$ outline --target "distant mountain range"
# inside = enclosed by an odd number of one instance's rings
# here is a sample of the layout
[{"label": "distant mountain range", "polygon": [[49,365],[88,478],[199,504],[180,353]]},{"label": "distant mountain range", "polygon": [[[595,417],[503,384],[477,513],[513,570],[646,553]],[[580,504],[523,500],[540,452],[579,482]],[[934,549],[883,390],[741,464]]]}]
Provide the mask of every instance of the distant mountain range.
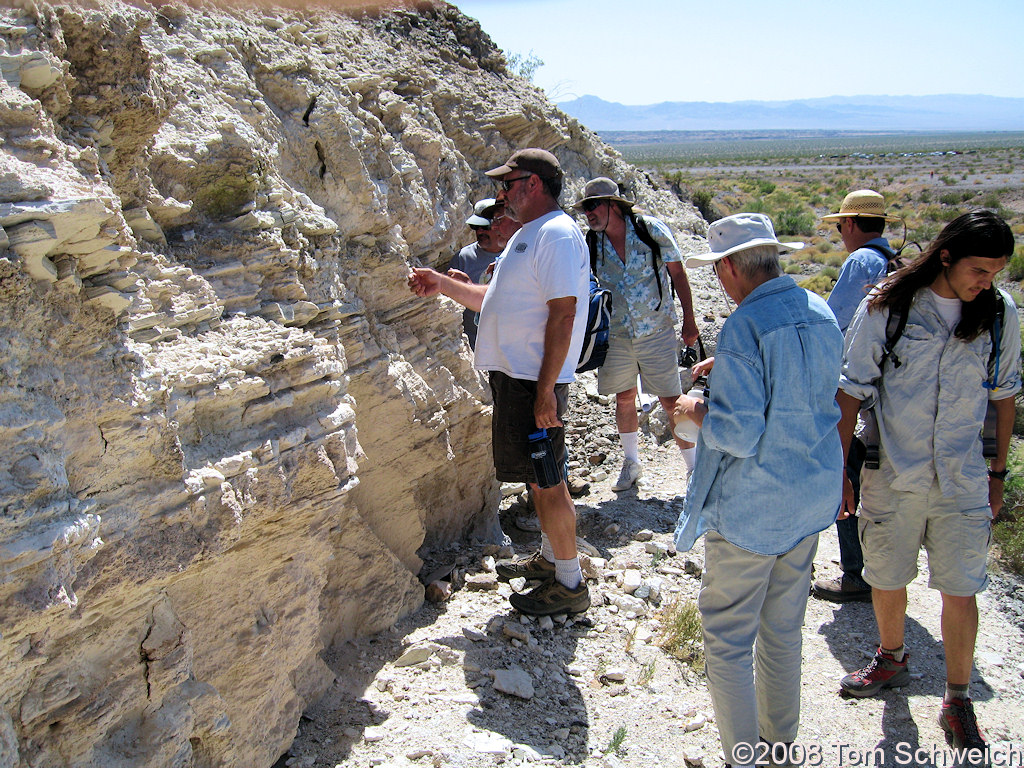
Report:
[{"label": "distant mountain range", "polygon": [[650,105],[626,105],[606,101],[594,96],[585,96],[558,104],[559,108],[594,131],[721,130],[808,129],[824,130],[913,131],[1024,131],[1024,98],[1011,98],[976,95],[935,95],[931,96],[874,96],[832,97],[787,101],[696,102],[666,102]]}]

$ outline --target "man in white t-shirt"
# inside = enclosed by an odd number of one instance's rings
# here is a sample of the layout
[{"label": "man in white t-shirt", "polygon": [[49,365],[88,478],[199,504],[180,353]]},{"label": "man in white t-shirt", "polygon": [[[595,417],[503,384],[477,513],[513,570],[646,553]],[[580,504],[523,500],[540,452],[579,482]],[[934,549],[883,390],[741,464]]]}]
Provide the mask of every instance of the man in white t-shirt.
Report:
[{"label": "man in white t-shirt", "polygon": [[576,547],[575,509],[564,478],[548,488],[539,487],[530,458],[529,434],[546,428],[558,468],[565,465],[563,416],[582,345],[588,310],[590,264],[583,235],[575,221],[558,207],[563,175],[557,159],[548,151],[532,148],[515,152],[504,165],[486,172],[502,186],[496,201],[505,204],[506,214],[524,224],[506,246],[487,285],[470,284],[429,269],[414,269],[409,276],[409,287],[420,297],[443,294],[480,313],[475,358],[475,367],[489,372],[494,405],[492,420],[492,446],[496,475],[501,482],[529,482],[542,528],[541,550],[531,555],[498,564],[499,578],[541,579],[542,583],[526,593],[513,593],[509,602],[521,612],[536,615],[583,612],[590,607],[589,593],[581,572]]}]

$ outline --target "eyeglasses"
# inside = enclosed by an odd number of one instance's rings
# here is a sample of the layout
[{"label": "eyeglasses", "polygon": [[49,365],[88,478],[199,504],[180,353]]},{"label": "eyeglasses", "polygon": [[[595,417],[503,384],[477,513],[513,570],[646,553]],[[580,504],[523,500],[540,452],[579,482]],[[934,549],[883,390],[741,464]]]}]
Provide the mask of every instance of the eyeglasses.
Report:
[{"label": "eyeglasses", "polygon": [[843,220],[841,219],[837,222],[836,226],[837,232],[841,233],[842,232]]},{"label": "eyeglasses", "polygon": [[470,225],[470,229],[476,232],[484,231],[488,231],[491,229],[491,225],[485,225],[487,226],[479,225]]},{"label": "eyeglasses", "polygon": [[520,180],[529,178],[532,174],[528,174],[526,175],[517,177],[510,179],[503,179],[498,182],[504,191],[510,191],[515,182]]},{"label": "eyeglasses", "polygon": [[582,210],[587,213],[591,212],[595,210],[607,201],[601,200],[592,200],[585,200],[581,205]]}]

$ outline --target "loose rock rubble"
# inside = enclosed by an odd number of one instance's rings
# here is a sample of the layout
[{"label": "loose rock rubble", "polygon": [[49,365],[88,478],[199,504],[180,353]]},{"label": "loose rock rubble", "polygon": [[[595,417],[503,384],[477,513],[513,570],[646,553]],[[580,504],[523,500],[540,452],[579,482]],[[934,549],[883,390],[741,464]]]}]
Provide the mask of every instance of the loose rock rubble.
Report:
[{"label": "loose rock rubble", "polygon": [[[641,442],[644,475],[637,489],[618,494],[609,491],[613,479],[595,480],[596,473],[614,471],[621,459],[614,433],[612,406],[586,394],[586,386],[574,386],[571,449],[583,468],[600,447],[606,460],[592,464],[592,492],[577,500],[579,534],[601,554],[583,558],[594,606],[585,615],[536,618],[521,616],[507,604],[513,585],[491,581],[490,557],[508,555],[510,550],[462,548],[432,554],[465,575],[466,587],[376,636],[345,645],[327,660],[339,679],[326,697],[305,716],[295,743],[277,765],[356,768],[401,766],[582,765],[591,768],[643,768],[724,765],[703,670],[676,659],[659,646],[666,609],[676,601],[696,601],[703,562],[703,548],[676,554],[671,535],[685,496],[684,469],[673,444],[660,443],[649,419]],[[940,755],[928,764],[941,765],[948,754],[935,717],[943,682],[938,596],[926,588],[925,574],[912,585],[908,645],[915,653],[915,678],[907,688],[864,701],[840,699],[838,679],[870,657],[876,638],[870,604],[835,605],[810,598],[804,635],[803,712],[799,744],[813,751],[809,764],[854,765],[856,756],[880,746],[894,766],[900,743]],[[993,573],[993,587],[980,598],[982,618],[973,691],[980,720],[995,745],[1024,749],[1024,727],[1018,714],[1024,703],[1024,624],[1019,581]],[[501,519],[517,553],[528,553],[540,537],[513,527],[524,508],[514,493],[503,501]],[[816,565],[819,572],[836,573],[838,556],[834,530],[822,533]],[[398,666],[414,649],[434,649],[427,658],[409,666]]]}]

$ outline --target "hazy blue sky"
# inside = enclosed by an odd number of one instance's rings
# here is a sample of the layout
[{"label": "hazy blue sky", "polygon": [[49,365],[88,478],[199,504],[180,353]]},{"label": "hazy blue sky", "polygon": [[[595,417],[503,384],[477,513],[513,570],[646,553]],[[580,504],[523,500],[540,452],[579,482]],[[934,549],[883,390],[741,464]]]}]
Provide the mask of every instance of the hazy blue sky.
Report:
[{"label": "hazy blue sky", "polygon": [[519,0],[453,0],[464,13],[479,20],[484,29],[506,53],[534,54],[545,62],[533,79],[557,102],[588,94],[626,104],[647,104],[665,101],[706,101],[771,100],[843,95],[926,95],[956,93],[1024,97],[1024,2],[1018,0],[867,0],[840,2],[829,0]]}]

